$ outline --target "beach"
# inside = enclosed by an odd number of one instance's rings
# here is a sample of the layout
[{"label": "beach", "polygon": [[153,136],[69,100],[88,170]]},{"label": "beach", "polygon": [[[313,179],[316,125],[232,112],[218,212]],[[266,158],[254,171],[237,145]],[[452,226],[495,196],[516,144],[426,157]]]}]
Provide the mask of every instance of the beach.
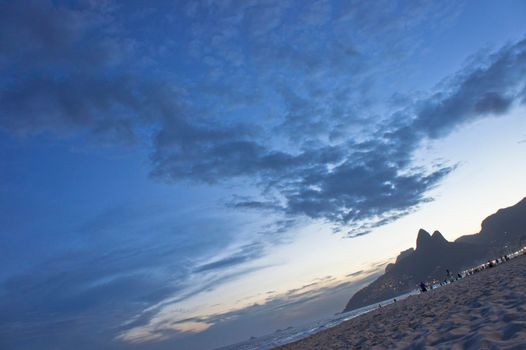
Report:
[{"label": "beach", "polygon": [[510,261],[472,275],[440,288],[429,291],[383,307],[298,341],[275,348],[281,350],[314,349],[526,349],[526,257],[522,256]]}]

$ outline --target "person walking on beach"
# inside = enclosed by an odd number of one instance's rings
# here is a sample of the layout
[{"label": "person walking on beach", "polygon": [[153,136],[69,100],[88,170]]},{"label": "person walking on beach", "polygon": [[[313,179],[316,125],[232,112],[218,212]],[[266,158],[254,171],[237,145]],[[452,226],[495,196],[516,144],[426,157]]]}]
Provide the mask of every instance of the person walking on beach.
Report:
[{"label": "person walking on beach", "polygon": [[453,278],[451,272],[450,273],[449,269],[446,269],[447,278],[445,278],[449,281],[447,282],[453,282]]},{"label": "person walking on beach", "polygon": [[426,286],[424,282],[421,282],[420,285],[421,292],[427,292],[427,290]]}]

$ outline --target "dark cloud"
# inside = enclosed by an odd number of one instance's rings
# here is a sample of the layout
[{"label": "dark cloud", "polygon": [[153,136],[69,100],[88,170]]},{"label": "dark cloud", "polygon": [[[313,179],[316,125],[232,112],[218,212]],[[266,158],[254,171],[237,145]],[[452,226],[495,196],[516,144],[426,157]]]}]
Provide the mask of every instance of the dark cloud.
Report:
[{"label": "dark cloud", "polygon": [[304,178],[300,186],[288,187],[285,195],[288,203],[287,210],[293,214],[302,213],[314,218],[326,218],[334,222],[346,223],[353,222],[362,222],[366,220],[382,218],[386,215],[390,216],[407,210],[422,202],[425,198],[425,193],[439,182],[451,169],[445,168],[429,173],[417,170],[407,174],[402,174],[401,169],[377,150],[367,151],[366,162],[355,162],[352,158],[330,171],[326,170],[314,173]]},{"label": "dark cloud", "polygon": [[[54,6],[51,1],[28,1],[22,4],[16,2],[4,1],[0,4],[1,11],[0,32],[0,55],[3,64],[17,65],[21,71],[47,67],[50,63],[58,69],[58,65],[69,65],[73,63],[101,63],[101,58],[111,56],[111,51],[117,54],[118,50],[112,51],[109,45],[105,47],[100,45],[97,51],[90,50],[94,46],[72,48],[80,38],[89,34],[95,24],[107,24],[103,16],[90,8],[78,9],[73,9],[62,6]],[[117,44],[108,38],[107,43]],[[96,41],[97,46],[104,41]],[[13,62],[14,57],[17,61]]]},{"label": "dark cloud", "polygon": [[241,247],[234,253],[225,258],[204,264],[196,267],[195,272],[206,272],[223,269],[238,265],[255,260],[263,255],[263,246],[260,242],[255,242]]},{"label": "dark cloud", "polygon": [[524,88],[526,72],[526,39],[515,44],[506,46],[489,56],[485,62],[476,62],[471,66],[460,72],[453,78],[451,84],[443,91],[437,92],[429,98],[417,103],[416,111],[417,116],[412,127],[418,132],[422,132],[433,139],[446,135],[456,127],[472,120],[489,115],[501,115],[508,111],[515,101],[520,102],[520,91]]},{"label": "dark cloud", "polygon": [[355,277],[360,275],[364,273],[364,270],[361,270],[357,271],[347,275],[347,277]]},{"label": "dark cloud", "polygon": [[265,201],[247,200],[244,201],[234,201],[226,204],[227,206],[238,209],[250,209],[267,210],[280,211],[284,209],[273,201]]},{"label": "dark cloud", "polygon": [[[147,106],[141,106],[140,97],[136,95],[138,85],[136,80],[123,77],[112,81],[84,75],[74,75],[64,79],[55,79],[43,77],[37,78],[29,78],[11,85],[0,97],[1,113],[0,122],[3,127],[20,134],[34,134],[48,131],[67,135],[81,130],[91,136],[104,139],[113,142],[124,142],[131,143],[136,140],[135,129],[137,122],[136,115]],[[139,90],[145,92],[145,86],[141,86]],[[15,114],[19,118],[12,118]]]},{"label": "dark cloud", "polygon": [[[299,161],[293,156],[283,152],[270,150],[255,142],[236,138],[237,134],[224,131],[223,135],[212,136],[208,138],[202,137],[192,139],[181,143],[176,134],[164,129],[156,139],[156,148],[152,158],[154,166],[153,176],[167,180],[180,180],[184,179],[214,183],[232,178],[251,175],[260,176],[274,176],[277,171],[286,167],[287,164]],[[204,132],[202,136],[208,133]]]},{"label": "dark cloud", "polygon": [[[486,115],[498,115],[506,112],[524,91],[525,61],[525,41],[509,45],[460,71],[429,97],[407,100],[403,109],[390,115],[377,117],[366,114],[371,81],[366,77],[372,68],[367,55],[367,41],[360,36],[343,41],[336,38],[347,24],[357,20],[367,37],[399,36],[425,22],[416,15],[399,19],[394,12],[417,13],[445,18],[452,8],[437,10],[425,2],[412,6],[377,6],[373,12],[368,6],[353,6],[336,13],[330,2],[299,7],[298,20],[288,24],[284,19],[293,9],[292,3],[264,4],[198,4],[186,7],[186,15],[195,25],[190,33],[190,53],[199,63],[191,70],[198,83],[179,82],[155,71],[149,63],[166,59],[161,53],[179,46],[164,37],[148,41],[149,27],[143,35],[128,28],[142,23],[141,18],[159,16],[159,12],[138,13],[122,8],[49,2],[33,2],[27,7],[17,3],[2,3],[1,69],[9,77],[2,81],[0,93],[0,127],[21,134],[53,133],[83,136],[105,142],[130,144],[140,140],[151,145],[152,176],[163,181],[187,181],[213,184],[230,181],[248,181],[261,189],[261,197],[232,203],[235,208],[272,209],[290,216],[304,216],[357,227],[354,235],[399,218],[429,199],[426,194],[454,168],[448,165],[430,169],[413,168],[412,155],[422,139],[444,137],[458,126]],[[267,116],[251,109],[240,110],[263,98],[282,103],[276,114],[266,105],[263,112],[271,115],[267,124],[259,124]],[[241,36],[240,27],[244,23],[255,25],[248,41]],[[396,48],[378,45],[387,51],[377,56],[388,57],[386,52],[409,47],[402,43]],[[328,25],[329,19],[336,20],[335,31],[315,30]],[[272,89],[259,92],[258,82],[269,83]],[[298,84],[287,78],[285,71],[295,72]],[[256,99],[247,99],[247,91],[258,91]],[[247,78],[253,70],[260,72],[257,79]],[[240,43],[245,43],[249,49],[239,51]],[[203,18],[211,18],[205,27],[201,24]],[[408,40],[407,45],[416,45],[417,40]],[[238,105],[236,96],[245,101]],[[380,19],[386,26],[376,26]],[[254,57],[247,61],[248,51]]]},{"label": "dark cloud", "polygon": [[141,78],[131,72],[137,68],[137,64],[130,60],[138,43],[120,33],[112,12],[101,6],[92,6],[88,3],[68,7],[59,2],[43,1],[30,1],[26,3],[14,2],[2,2],[1,6],[0,69],[6,78],[1,81],[0,102],[0,127],[22,135],[47,132],[68,136],[78,134],[92,136],[97,140],[112,143],[131,143],[136,141],[136,128],[150,117],[159,117],[158,100],[168,94],[168,89],[159,82]]},{"label": "dark cloud", "polygon": [[359,223],[360,230],[351,232],[351,237],[367,233],[368,229],[393,221],[415,209],[419,204],[431,199],[425,194],[440,182],[455,167],[442,165],[435,169],[411,168],[411,157],[423,139],[444,137],[457,127],[470,121],[490,115],[500,115],[508,111],[511,105],[520,98],[520,90],[525,85],[526,63],[526,40],[512,45],[507,46],[489,56],[485,62],[476,62],[453,76],[445,86],[441,86],[442,91],[418,100],[391,116],[389,124],[380,128],[374,138],[361,143],[349,142],[333,148],[332,152],[338,156],[324,162],[317,162],[315,152],[321,148],[307,151],[297,157],[304,160],[296,168],[292,161],[286,170],[287,178],[275,181],[281,194],[285,199],[285,211],[292,215],[303,214],[312,218],[319,218],[345,224]]}]

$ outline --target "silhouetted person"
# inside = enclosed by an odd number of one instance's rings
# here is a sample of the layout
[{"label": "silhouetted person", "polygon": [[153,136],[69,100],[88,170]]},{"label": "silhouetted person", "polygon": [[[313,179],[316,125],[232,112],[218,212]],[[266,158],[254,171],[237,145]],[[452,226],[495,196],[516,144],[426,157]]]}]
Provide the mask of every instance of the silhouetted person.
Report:
[{"label": "silhouetted person", "polygon": [[421,292],[427,292],[427,290],[426,286],[424,282],[421,282],[420,285]]}]

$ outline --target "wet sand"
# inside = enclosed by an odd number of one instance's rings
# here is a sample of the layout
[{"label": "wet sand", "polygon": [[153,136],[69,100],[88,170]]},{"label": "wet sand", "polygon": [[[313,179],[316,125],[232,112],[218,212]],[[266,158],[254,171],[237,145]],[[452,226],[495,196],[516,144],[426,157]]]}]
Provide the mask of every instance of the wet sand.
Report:
[{"label": "wet sand", "polygon": [[526,257],[522,256],[508,262],[467,277],[452,284],[395,303],[343,323],[333,328],[321,332],[299,341],[276,348],[281,350],[318,349],[505,349],[526,349]]}]

